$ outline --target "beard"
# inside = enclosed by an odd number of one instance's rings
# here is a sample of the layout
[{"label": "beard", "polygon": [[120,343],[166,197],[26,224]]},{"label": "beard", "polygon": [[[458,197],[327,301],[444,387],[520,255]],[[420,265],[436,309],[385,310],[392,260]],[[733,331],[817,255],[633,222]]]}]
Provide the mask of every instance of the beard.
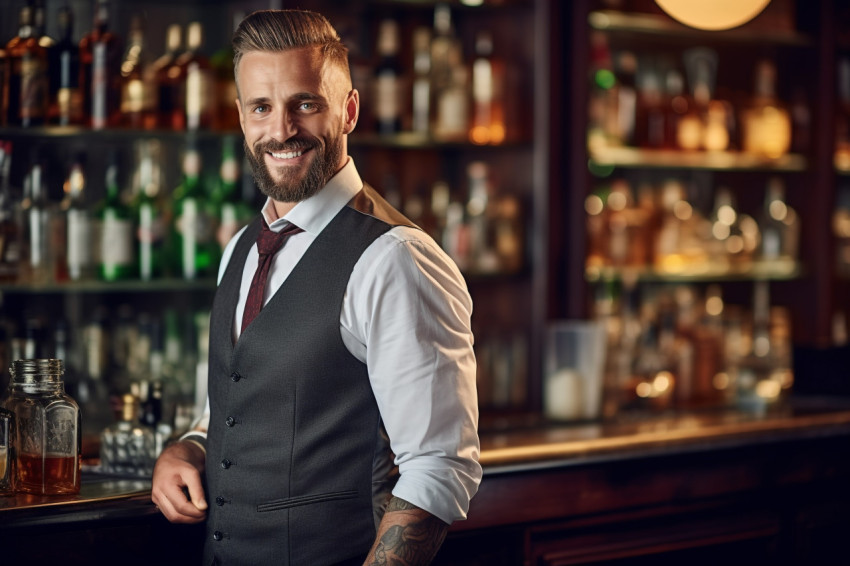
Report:
[{"label": "beard", "polygon": [[[272,140],[255,144],[252,150],[243,139],[245,154],[251,166],[254,179],[261,192],[266,196],[280,202],[300,202],[316,194],[336,174],[338,165],[341,161],[343,148],[341,133],[327,138],[325,145],[317,138],[305,136],[296,136],[284,142]],[[295,169],[283,166],[277,168],[281,180],[275,180],[263,156],[268,152],[306,151],[311,150],[315,155],[300,179]]]}]

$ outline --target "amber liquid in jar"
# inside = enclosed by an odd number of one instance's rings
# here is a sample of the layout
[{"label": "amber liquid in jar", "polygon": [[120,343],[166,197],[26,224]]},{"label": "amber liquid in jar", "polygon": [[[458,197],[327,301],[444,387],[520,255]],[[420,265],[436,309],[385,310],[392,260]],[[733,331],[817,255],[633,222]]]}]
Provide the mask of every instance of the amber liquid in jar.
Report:
[{"label": "amber liquid in jar", "polygon": [[19,464],[18,477],[18,490],[23,491],[42,494],[48,491],[52,493],[78,493],[80,488],[80,466],[79,461],[76,457],[56,456],[47,456],[43,458],[39,455],[22,453],[18,459]]}]

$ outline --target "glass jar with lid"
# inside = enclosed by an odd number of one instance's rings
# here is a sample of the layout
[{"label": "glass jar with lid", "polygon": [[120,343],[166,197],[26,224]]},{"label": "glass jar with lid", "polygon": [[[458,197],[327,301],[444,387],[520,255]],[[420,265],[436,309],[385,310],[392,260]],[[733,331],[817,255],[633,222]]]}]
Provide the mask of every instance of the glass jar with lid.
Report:
[{"label": "glass jar with lid", "polygon": [[57,359],[26,359],[14,361],[10,369],[11,377],[6,408],[14,413],[17,432],[16,455],[16,490],[24,492],[45,495],[70,494],[78,493],[80,489],[81,457],[81,414],[78,404],[65,392],[63,378],[64,362]]}]

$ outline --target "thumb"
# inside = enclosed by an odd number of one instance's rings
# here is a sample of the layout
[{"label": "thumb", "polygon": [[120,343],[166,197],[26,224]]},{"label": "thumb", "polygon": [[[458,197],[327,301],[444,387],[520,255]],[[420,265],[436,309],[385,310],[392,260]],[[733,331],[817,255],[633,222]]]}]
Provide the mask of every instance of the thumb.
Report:
[{"label": "thumb", "polygon": [[196,478],[192,478],[191,480],[186,482],[186,486],[188,493],[188,497],[195,507],[200,510],[206,510],[208,506],[204,496],[204,492],[200,483]]}]

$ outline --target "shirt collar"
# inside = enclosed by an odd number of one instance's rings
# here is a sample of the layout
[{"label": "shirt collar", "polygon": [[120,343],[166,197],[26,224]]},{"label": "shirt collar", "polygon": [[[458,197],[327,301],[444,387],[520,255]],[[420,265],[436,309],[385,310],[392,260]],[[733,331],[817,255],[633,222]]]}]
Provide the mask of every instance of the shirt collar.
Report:
[{"label": "shirt collar", "polygon": [[327,184],[314,195],[298,203],[282,218],[278,218],[271,198],[267,198],[261,211],[270,229],[277,232],[285,227],[291,222],[311,234],[318,235],[336,215],[362,188],[363,184],[352,158],[349,156],[346,163],[341,170],[331,178]]}]

